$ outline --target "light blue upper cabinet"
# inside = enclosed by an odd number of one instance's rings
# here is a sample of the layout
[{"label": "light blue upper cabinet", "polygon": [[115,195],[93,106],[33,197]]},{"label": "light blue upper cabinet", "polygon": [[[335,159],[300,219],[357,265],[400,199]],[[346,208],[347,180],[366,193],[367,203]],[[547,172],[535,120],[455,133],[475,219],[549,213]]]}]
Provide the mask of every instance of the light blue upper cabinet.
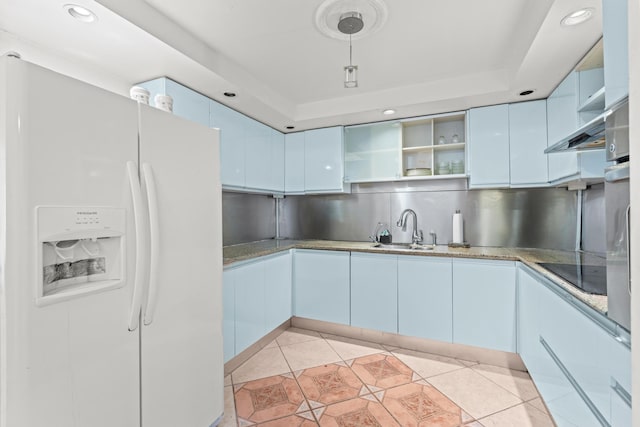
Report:
[{"label": "light blue upper cabinet", "polygon": [[351,256],[351,326],[359,327],[393,333],[398,333],[398,317],[397,256],[391,255],[369,254],[353,252]]},{"label": "light blue upper cabinet", "polygon": [[[568,75],[547,99],[547,132],[548,146],[553,145],[574,132],[583,124],[602,112],[603,105],[602,92],[603,73],[602,68],[598,68],[582,71],[575,71]],[[549,182],[554,185],[560,184],[571,181],[590,180],[601,180],[606,164],[605,154],[603,149],[578,152],[574,151],[548,154],[548,164]]]},{"label": "light blue upper cabinet", "polygon": [[548,177],[547,154],[543,153],[547,146],[547,113],[545,99],[527,102],[509,104],[509,128],[510,182],[512,187],[538,186],[547,184]]},{"label": "light blue upper cabinet", "polygon": [[284,193],[285,171],[285,151],[284,134],[274,129],[269,128],[270,155],[268,161],[271,165],[271,166],[268,176],[269,177],[267,189],[272,191],[275,193]]},{"label": "light blue upper cabinet", "polygon": [[221,161],[221,181],[224,189],[243,190],[264,193],[284,193],[285,169],[284,134],[267,126],[165,77],[139,84],[151,92],[151,99],[157,94],[166,94],[172,96],[174,114],[209,127],[221,129],[220,147]]},{"label": "light blue upper cabinet", "polygon": [[173,100],[173,112],[174,114],[209,127],[209,98],[167,78],[166,83],[166,94],[172,96]]},{"label": "light blue upper cabinet", "polygon": [[464,344],[510,352],[516,352],[516,283],[515,263],[511,261],[503,261],[464,259],[453,259],[453,343]]},{"label": "light blue upper cabinet", "polygon": [[598,116],[604,111],[605,101],[604,76],[604,71],[602,67],[598,67],[581,70],[577,72],[578,76],[578,116],[579,126],[586,124]]},{"label": "light blue upper cabinet", "polygon": [[249,119],[229,108],[212,100],[210,103],[210,126],[220,129],[221,176],[222,187],[239,188],[245,188],[245,154],[246,126]]},{"label": "light blue upper cabinet", "polygon": [[221,153],[221,177],[223,188],[237,190],[242,190],[263,193],[284,193],[284,134],[214,101],[210,101],[210,126],[221,129],[220,149]]},{"label": "light blue upper cabinet", "polygon": [[252,189],[277,193],[283,193],[284,189],[284,139],[283,134],[263,124],[253,120],[249,119],[246,122],[246,131],[245,164],[246,168],[245,177],[245,185],[247,189]]},{"label": "light blue upper cabinet", "polygon": [[303,194],[305,190],[305,132],[288,133],[284,136],[285,152],[285,166],[284,189],[286,194]]},{"label": "light blue upper cabinet", "polygon": [[401,155],[402,127],[400,122],[384,122],[373,124],[344,127],[345,140],[344,144],[345,182],[368,182],[393,180],[401,178]]},{"label": "light blue upper cabinet", "polygon": [[209,98],[166,77],[162,77],[149,81],[137,85],[146,88],[150,93],[150,105],[154,105],[154,99],[155,95],[170,95],[173,99],[173,114],[178,116],[201,124],[205,126],[209,127]]},{"label": "light blue upper cabinet", "polygon": [[223,354],[225,363],[235,356],[235,291],[235,270],[224,270],[223,273]]},{"label": "light blue upper cabinet", "polygon": [[468,150],[469,162],[470,188],[508,187],[510,183],[510,173],[509,166],[510,162],[509,145],[509,108],[507,104],[477,108],[469,110],[469,145]]},{"label": "light blue upper cabinet", "polygon": [[[573,72],[568,75],[547,99],[547,134],[548,146],[552,146],[561,139],[574,132],[578,127],[578,116],[577,112],[578,102],[578,76],[577,72]],[[552,153],[548,155],[548,168],[549,182],[554,182],[578,173],[578,155],[574,152],[564,152],[562,153]]]},{"label": "light blue upper cabinet", "polygon": [[265,284],[265,298],[264,302],[265,310],[265,328],[267,333],[279,326],[284,322],[290,319],[292,314],[292,270],[291,253],[287,251],[277,254],[273,256],[264,258]]},{"label": "light blue upper cabinet", "polygon": [[271,151],[269,134],[270,128],[258,122],[246,120],[246,127],[245,164],[245,186],[250,189],[268,189],[268,179],[271,167],[270,160]]},{"label": "light blue upper cabinet", "polygon": [[447,258],[415,256],[398,256],[398,334],[448,342],[452,342],[452,312],[453,308],[452,281],[452,260]]},{"label": "light blue upper cabinet", "polygon": [[325,321],[348,325],[350,321],[350,253],[334,251],[294,250],[294,314],[299,317]]},{"label": "light blue upper cabinet", "polygon": [[305,131],[305,191],[308,193],[335,193],[348,192],[343,180],[343,128],[340,126],[334,127]]},{"label": "light blue upper cabinet", "polygon": [[607,108],[628,94],[629,90],[628,39],[628,0],[603,0],[602,4],[603,8],[604,69],[605,91],[605,103]]}]

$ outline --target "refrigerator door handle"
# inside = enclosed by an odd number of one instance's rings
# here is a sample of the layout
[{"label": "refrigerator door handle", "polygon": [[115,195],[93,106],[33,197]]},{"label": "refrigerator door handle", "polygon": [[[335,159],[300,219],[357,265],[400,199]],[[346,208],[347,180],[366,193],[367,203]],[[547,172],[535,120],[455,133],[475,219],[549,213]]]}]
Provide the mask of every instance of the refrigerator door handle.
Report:
[{"label": "refrigerator door handle", "polygon": [[630,238],[630,211],[631,207],[629,203],[626,210],[626,229],[627,263],[627,267],[628,277],[627,275],[628,283],[628,291],[631,296],[632,291],[631,286],[631,266],[630,262],[631,256],[630,249],[631,251]]},{"label": "refrigerator door handle", "polygon": [[149,289],[144,314],[144,324],[149,326],[153,321],[154,313],[157,300],[158,284],[159,246],[159,238],[160,234],[157,193],[153,171],[151,165],[143,162],[142,167],[143,177],[146,187],[146,191],[149,210],[150,242],[150,259],[149,282]]},{"label": "refrigerator door handle", "polygon": [[139,325],[142,297],[144,289],[144,268],[143,270],[144,260],[145,222],[144,208],[140,184],[138,177],[138,167],[134,161],[128,161],[126,165],[132,198],[133,210],[135,229],[136,248],[135,253],[135,272],[133,296],[128,325],[129,331],[135,331]]}]

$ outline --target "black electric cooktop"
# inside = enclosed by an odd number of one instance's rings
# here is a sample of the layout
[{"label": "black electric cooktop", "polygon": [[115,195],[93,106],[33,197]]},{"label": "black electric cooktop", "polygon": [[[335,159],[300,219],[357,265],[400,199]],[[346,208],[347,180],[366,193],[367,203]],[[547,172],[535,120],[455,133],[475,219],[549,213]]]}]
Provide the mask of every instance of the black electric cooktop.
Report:
[{"label": "black electric cooktop", "polygon": [[587,265],[579,264],[566,264],[540,263],[539,265],[543,267],[562,278],[581,290],[590,294],[603,295],[607,295],[606,276],[606,266]]}]

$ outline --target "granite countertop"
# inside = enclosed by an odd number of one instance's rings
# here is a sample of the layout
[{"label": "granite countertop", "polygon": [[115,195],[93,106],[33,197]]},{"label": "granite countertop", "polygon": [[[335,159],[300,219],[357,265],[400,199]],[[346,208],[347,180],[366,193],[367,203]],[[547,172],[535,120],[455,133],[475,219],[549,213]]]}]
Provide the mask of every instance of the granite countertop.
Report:
[{"label": "granite countertop", "polygon": [[385,254],[429,256],[490,259],[520,261],[546,277],[600,313],[606,316],[607,308],[607,297],[602,295],[594,295],[582,291],[565,280],[539,265],[539,263],[545,263],[605,265],[607,260],[596,255],[578,252],[543,249],[490,247],[452,248],[441,244],[432,249],[396,249],[385,247],[376,247],[370,242],[360,242],[317,240],[277,240],[272,239],[228,246],[223,247],[224,266],[237,262],[296,248],[300,249],[350,251]]}]

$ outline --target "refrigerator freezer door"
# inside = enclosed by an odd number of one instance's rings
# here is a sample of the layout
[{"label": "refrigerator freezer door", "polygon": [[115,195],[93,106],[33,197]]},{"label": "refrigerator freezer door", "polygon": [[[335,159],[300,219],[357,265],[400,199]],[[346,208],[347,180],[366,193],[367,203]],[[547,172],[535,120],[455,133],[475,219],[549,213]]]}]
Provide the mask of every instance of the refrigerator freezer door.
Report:
[{"label": "refrigerator freezer door", "polygon": [[157,256],[157,271],[149,272],[155,283],[150,283],[143,309],[145,322],[141,326],[141,346],[142,418],[144,427],[180,426],[209,427],[223,412],[222,293],[222,238],[218,132],[144,105],[140,105],[140,158],[143,169],[143,193],[156,214],[157,233],[151,230],[152,261]]},{"label": "refrigerator freezer door", "polygon": [[[125,162],[137,159],[137,115],[135,102],[14,58],[2,57],[0,61],[0,106],[3,133],[0,137],[0,168],[6,175],[2,196],[0,246],[7,249],[2,258],[0,292],[0,372],[3,387],[0,393],[0,426],[105,427],[139,425],[139,357],[138,334],[128,332],[127,321],[131,300],[134,244]],[[85,295],[40,307],[36,305],[36,279],[43,274],[37,265],[37,251],[43,251],[36,232],[37,206],[89,206],[113,208],[126,211],[125,232],[124,285],[116,289]]]}]

